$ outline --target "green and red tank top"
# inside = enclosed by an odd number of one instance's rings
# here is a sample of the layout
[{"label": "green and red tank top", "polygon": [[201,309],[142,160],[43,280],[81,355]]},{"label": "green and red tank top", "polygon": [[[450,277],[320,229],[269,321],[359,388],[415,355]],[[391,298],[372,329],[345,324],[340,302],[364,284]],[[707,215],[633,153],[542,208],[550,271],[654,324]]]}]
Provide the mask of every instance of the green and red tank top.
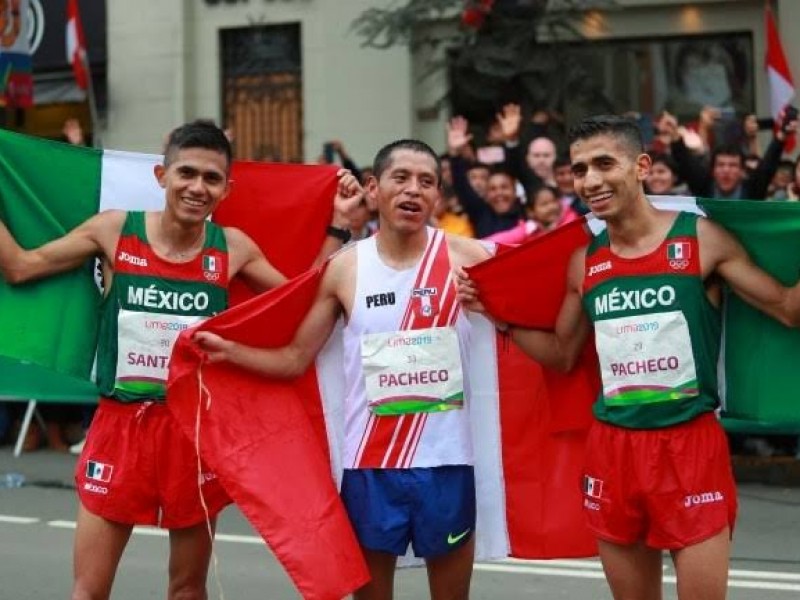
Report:
[{"label": "green and red tank top", "polygon": [[664,427],[688,421],[718,407],[717,364],[720,348],[721,322],[720,311],[708,300],[702,276],[697,235],[697,215],[681,212],[677,216],[666,238],[656,250],[644,256],[630,259],[617,256],[611,251],[607,230],[596,237],[587,249],[583,288],[583,304],[594,326],[596,347],[601,371],[602,388],[593,410],[599,420],[623,427],[648,429]]},{"label": "green and red tank top", "polygon": [[176,339],[182,331],[227,308],[228,259],[227,246],[223,229],[207,221],[204,247],[198,255],[190,262],[176,263],[165,260],[156,255],[148,241],[145,228],[145,212],[128,212],[115,253],[113,282],[101,304],[101,316],[97,360],[97,384],[102,395],[124,402],[164,401],[168,363]]}]

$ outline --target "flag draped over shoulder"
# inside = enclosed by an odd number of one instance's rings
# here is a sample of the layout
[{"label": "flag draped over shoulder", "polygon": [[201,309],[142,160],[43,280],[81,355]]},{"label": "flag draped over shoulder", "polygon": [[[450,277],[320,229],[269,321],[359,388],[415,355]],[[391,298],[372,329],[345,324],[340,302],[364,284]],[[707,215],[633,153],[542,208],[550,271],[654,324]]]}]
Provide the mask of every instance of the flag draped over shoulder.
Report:
[{"label": "flag draped over shoulder", "polygon": [[[720,368],[720,389],[727,418],[745,421],[761,428],[800,430],[800,408],[787,397],[786,390],[800,386],[800,372],[796,369],[800,356],[800,332],[786,327],[751,307],[730,292],[726,297],[723,346]],[[593,234],[602,228],[602,222],[591,218],[571,223],[548,235],[518,247],[470,270],[478,286],[488,310],[497,317],[522,326],[552,329],[564,293],[568,259],[572,252],[590,241]],[[800,204],[781,202],[712,200],[682,197],[655,197],[653,202],[662,208],[692,211],[707,215],[730,231],[740,240],[756,263],[786,285],[794,285],[800,270]],[[569,404],[590,402],[598,389],[596,359],[590,344],[588,345],[574,375],[567,378],[545,371],[545,381],[554,404],[564,407],[563,399],[568,399]],[[576,418],[572,410],[563,410],[556,420]]]},{"label": "flag draped over shoulder", "polygon": [[[0,217],[23,248],[33,248],[60,237],[99,211],[110,209],[139,210],[162,210],[165,194],[155,179],[153,169],[163,157],[156,155],[87,148],[40,139],[0,130]],[[0,397],[23,399],[85,401],[96,399],[97,390],[89,380],[96,345],[99,293],[94,282],[95,261],[88,261],[81,269],[17,287],[0,280]],[[254,222],[265,227],[255,239],[282,272],[295,275],[309,266],[319,250],[332,210],[331,200],[336,181],[334,168],[237,162],[231,167],[235,183],[214,218],[223,225],[234,224],[249,232]],[[297,215],[303,220],[297,223],[291,215]]]},{"label": "flag draped over shoulder", "polygon": [[[162,161],[160,156],[77,147],[0,131],[0,217],[23,247],[32,248],[59,237],[99,211],[108,209],[161,210],[165,194],[154,178],[153,167]],[[8,398],[52,400],[95,400],[98,391],[88,379],[95,350],[99,295],[93,276],[93,262],[75,271],[22,286],[10,286],[0,279],[0,384],[0,396]],[[317,254],[332,214],[332,199],[336,185],[336,168],[236,162],[232,167],[233,189],[213,218],[223,225],[237,226],[250,233],[280,271],[292,275],[306,270]],[[317,555],[315,580],[332,595],[314,594],[314,585],[298,585],[313,598],[339,598],[366,582],[365,568],[337,495],[326,458],[322,472],[289,470],[301,481],[309,481],[300,497],[286,493],[279,479],[271,489],[279,505],[281,493],[296,507],[306,507],[306,516],[294,514],[306,526],[301,537],[281,537],[279,526],[283,518],[280,512],[260,512],[258,505],[226,478],[228,490],[293,575],[295,555],[312,546],[329,556]],[[324,455],[324,426],[319,412],[314,426],[312,442],[292,432],[291,439],[299,457],[306,453]],[[308,415],[300,402],[286,402],[286,411]],[[243,454],[238,465],[242,471],[259,470]],[[253,412],[245,412],[245,420],[252,421]],[[263,430],[272,435],[274,427]],[[308,385],[317,387],[310,377]]]}]

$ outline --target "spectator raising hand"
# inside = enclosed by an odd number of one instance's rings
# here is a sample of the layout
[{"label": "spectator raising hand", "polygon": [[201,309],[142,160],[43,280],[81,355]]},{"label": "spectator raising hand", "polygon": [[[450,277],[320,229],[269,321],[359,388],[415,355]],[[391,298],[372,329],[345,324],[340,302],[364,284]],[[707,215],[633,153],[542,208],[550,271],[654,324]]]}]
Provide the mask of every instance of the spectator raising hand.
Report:
[{"label": "spectator raising hand", "polygon": [[496,115],[496,120],[500,127],[504,141],[507,143],[517,144],[519,140],[519,136],[522,119],[521,110],[519,104],[510,103],[503,106],[502,110]]},{"label": "spectator raising hand", "polygon": [[78,118],[69,118],[65,120],[62,129],[62,133],[68,144],[84,146],[86,142],[84,132]]},{"label": "spectator raising hand", "polygon": [[466,118],[460,116],[456,116],[450,119],[447,128],[447,139],[448,151],[451,156],[464,156],[466,150],[471,142],[473,137],[469,130],[469,124]]}]

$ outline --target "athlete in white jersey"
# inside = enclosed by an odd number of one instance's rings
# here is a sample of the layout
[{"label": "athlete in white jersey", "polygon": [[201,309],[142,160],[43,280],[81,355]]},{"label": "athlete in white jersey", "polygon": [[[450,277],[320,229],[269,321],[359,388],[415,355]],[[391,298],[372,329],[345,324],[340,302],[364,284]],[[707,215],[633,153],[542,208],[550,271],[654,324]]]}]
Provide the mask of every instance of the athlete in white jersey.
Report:
[{"label": "athlete in white jersey", "polygon": [[453,289],[453,271],[489,258],[487,250],[475,240],[446,235],[426,225],[440,197],[440,164],[433,149],[415,140],[399,140],[378,151],[367,189],[380,212],[380,233],[333,256],[322,279],[319,293],[291,344],[280,349],[250,348],[205,331],[195,334],[195,340],[210,361],[228,361],[270,377],[294,377],[303,374],[327,340],[341,314],[345,318],[346,404],[346,454],[342,496],[363,550],[372,580],[354,595],[358,600],[391,599],[396,560],[411,544],[416,554],[426,559],[432,599],[468,599],[474,553],[475,489],[469,428],[469,392],[463,355],[468,343],[469,328]]},{"label": "athlete in white jersey", "polygon": [[[468,370],[466,362],[470,325],[456,299],[445,236],[442,231],[428,228],[428,245],[418,263],[410,268],[398,270],[386,265],[379,255],[376,236],[357,243],[357,272],[354,302],[344,333],[345,378],[346,382],[344,465],[348,468],[389,468],[434,467],[445,465],[469,465],[473,464],[469,418],[469,405],[463,402],[468,381],[460,375]],[[374,334],[392,334],[385,342],[398,357],[393,371],[373,367],[374,360],[363,356],[362,345],[365,336],[382,339]],[[455,333],[456,352],[448,352],[447,341],[438,347],[444,348],[443,356],[437,356],[430,328],[451,328]],[[388,418],[393,398],[411,398],[418,406],[435,409],[427,412],[409,412],[396,418]],[[433,369],[421,364],[415,352],[420,349],[433,358]],[[376,371],[373,389],[369,395],[365,369]],[[430,388],[452,389],[452,393],[428,394],[428,399],[421,396]],[[456,396],[449,404],[430,406],[425,405],[447,396]],[[377,393],[382,401],[369,397]]]}]

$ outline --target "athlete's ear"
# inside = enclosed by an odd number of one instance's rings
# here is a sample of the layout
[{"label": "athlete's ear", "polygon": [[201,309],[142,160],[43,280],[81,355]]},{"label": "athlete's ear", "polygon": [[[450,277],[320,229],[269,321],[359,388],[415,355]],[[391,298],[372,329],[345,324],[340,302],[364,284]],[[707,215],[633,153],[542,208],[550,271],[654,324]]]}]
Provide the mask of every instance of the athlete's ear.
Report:
[{"label": "athlete's ear", "polygon": [[377,178],[371,175],[369,176],[365,185],[365,193],[368,200],[372,207],[377,205],[378,182]]},{"label": "athlete's ear", "polygon": [[160,187],[166,188],[165,176],[166,170],[163,164],[158,164],[154,166],[154,174],[157,181]]},{"label": "athlete's ear", "polygon": [[637,180],[642,182],[646,179],[650,172],[650,169],[652,165],[652,160],[648,153],[642,153],[637,156],[636,161]]}]

